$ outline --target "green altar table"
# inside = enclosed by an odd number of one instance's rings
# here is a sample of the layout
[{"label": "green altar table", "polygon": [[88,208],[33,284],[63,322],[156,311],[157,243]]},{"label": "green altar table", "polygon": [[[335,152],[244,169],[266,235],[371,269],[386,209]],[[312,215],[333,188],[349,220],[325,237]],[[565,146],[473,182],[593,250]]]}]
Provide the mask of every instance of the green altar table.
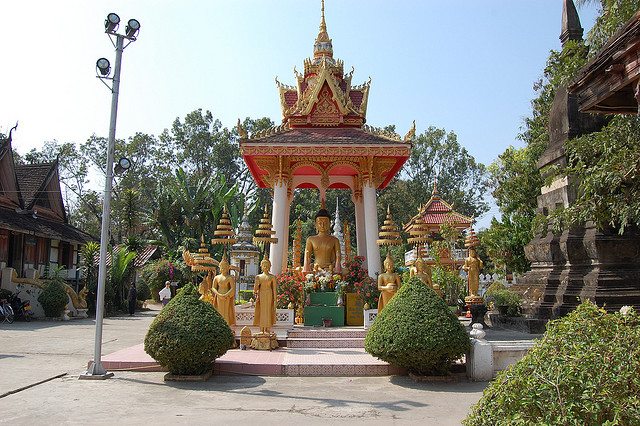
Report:
[{"label": "green altar table", "polygon": [[304,326],[323,326],[323,319],[332,319],[332,326],[344,326],[345,322],[345,310],[343,306],[337,306],[337,300],[338,296],[336,292],[318,292],[314,293],[310,293],[310,297],[311,305],[304,307]]}]

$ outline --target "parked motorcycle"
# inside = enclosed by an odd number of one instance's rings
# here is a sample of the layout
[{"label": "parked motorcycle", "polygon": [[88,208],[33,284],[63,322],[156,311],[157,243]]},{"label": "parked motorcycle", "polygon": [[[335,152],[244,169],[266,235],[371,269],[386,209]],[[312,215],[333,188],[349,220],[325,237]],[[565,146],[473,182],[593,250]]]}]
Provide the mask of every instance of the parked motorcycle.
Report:
[{"label": "parked motorcycle", "polygon": [[0,317],[3,323],[4,322],[13,323],[14,321],[14,313],[12,308],[10,304],[7,300],[8,299],[0,299]]},{"label": "parked motorcycle", "polygon": [[13,310],[15,319],[24,319],[25,321],[30,322],[33,315],[33,312],[29,301],[23,301],[18,297],[18,293],[11,295],[9,301]]}]

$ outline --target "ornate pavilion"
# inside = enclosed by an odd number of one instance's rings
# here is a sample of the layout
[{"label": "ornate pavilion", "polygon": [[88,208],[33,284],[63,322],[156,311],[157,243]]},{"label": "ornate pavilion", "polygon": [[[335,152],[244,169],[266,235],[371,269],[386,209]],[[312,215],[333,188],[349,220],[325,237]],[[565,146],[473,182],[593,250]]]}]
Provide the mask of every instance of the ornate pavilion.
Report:
[{"label": "ornate pavilion", "polygon": [[327,188],[350,190],[356,213],[356,238],[358,254],[365,257],[369,273],[373,276],[380,271],[380,255],[376,240],[378,236],[378,222],[376,204],[376,190],[386,187],[408,158],[415,126],[402,141],[394,135],[373,129],[365,124],[370,81],[360,85],[352,85],[353,69],[345,75],[343,61],[334,58],[332,43],[327,31],[323,3],[319,32],[314,44],[314,56],[304,61],[304,73],[294,70],[296,80],[295,85],[284,85],[276,79],[283,116],[281,125],[249,136],[240,126],[239,130],[242,156],[259,187],[273,189],[272,219],[278,242],[270,246],[270,259],[273,273],[278,274],[286,268],[290,208],[294,188],[312,188],[320,191],[320,198],[324,201]]},{"label": "ornate pavilion", "polygon": [[[419,224],[421,228],[425,230],[434,239],[440,238],[441,228],[445,225],[449,226],[462,234],[465,230],[470,228],[473,222],[473,218],[464,215],[454,210],[453,206],[441,198],[438,192],[436,183],[434,186],[431,197],[425,204],[420,207],[418,212],[408,223],[403,226],[404,232],[409,232],[415,226]],[[417,247],[405,254],[405,266],[411,266],[420,254],[427,265],[435,265],[435,260],[429,255],[429,244],[424,244]],[[462,249],[455,249],[450,253],[445,253],[441,258],[441,263],[450,266],[455,269],[459,269],[464,264],[464,260],[466,256],[466,250]]]}]

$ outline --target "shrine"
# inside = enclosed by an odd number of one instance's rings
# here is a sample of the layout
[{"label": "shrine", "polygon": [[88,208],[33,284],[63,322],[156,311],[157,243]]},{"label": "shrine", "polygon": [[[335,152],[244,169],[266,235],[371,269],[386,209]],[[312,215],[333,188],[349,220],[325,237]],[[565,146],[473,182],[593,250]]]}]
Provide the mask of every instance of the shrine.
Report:
[{"label": "shrine", "polygon": [[378,223],[375,190],[385,188],[409,157],[416,124],[402,140],[395,135],[374,129],[366,124],[366,114],[371,80],[361,85],[352,85],[353,69],[345,74],[343,61],[334,58],[332,41],[327,32],[323,0],[320,27],[314,45],[313,58],[305,59],[302,74],[294,68],[295,85],[286,85],[276,80],[282,111],[282,124],[250,135],[238,124],[242,156],[258,186],[273,189],[272,219],[277,243],[270,245],[270,258],[273,273],[279,274],[287,268],[289,216],[293,192],[296,188],[318,190],[323,201],[327,189],[344,189],[351,192],[351,199],[355,206],[356,242],[358,255],[365,257],[369,273],[372,277],[381,270],[380,253],[376,241],[378,234]]}]

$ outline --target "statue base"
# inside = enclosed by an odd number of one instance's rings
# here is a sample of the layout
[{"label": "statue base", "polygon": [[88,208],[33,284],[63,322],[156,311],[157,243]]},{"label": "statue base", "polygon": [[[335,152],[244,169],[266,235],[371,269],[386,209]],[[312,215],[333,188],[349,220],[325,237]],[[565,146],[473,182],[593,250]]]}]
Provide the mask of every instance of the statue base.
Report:
[{"label": "statue base", "polygon": [[276,333],[267,333],[261,332],[254,335],[251,344],[251,348],[258,350],[270,350],[277,349],[279,346],[277,340]]},{"label": "statue base", "polygon": [[481,296],[475,295],[465,296],[465,303],[467,310],[465,314],[466,319],[467,318],[472,318],[471,307],[473,305],[475,305],[484,304],[484,300]]},{"label": "statue base", "polygon": [[87,313],[88,309],[77,309],[77,313],[76,318],[81,319],[89,318]]}]

